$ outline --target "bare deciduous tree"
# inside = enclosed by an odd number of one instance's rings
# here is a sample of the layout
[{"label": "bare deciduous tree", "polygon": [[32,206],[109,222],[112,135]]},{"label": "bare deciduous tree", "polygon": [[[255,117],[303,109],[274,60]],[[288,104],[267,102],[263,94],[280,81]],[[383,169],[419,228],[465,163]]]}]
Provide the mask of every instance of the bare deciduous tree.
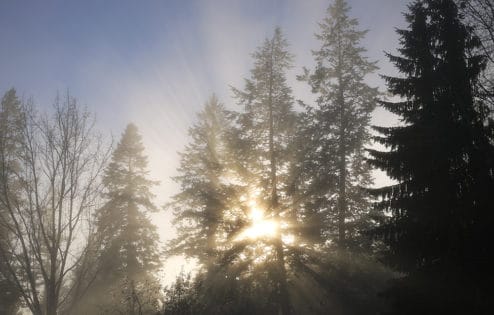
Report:
[{"label": "bare deciduous tree", "polygon": [[492,115],[494,112],[494,2],[491,0],[458,0],[463,13],[468,22],[474,27],[474,32],[479,38],[481,42],[481,48],[487,60],[487,66],[485,71],[484,71],[480,87],[480,95],[485,102],[490,106]]},{"label": "bare deciduous tree", "polygon": [[54,104],[52,115],[39,115],[31,104],[22,105],[22,118],[15,128],[14,146],[0,146],[0,164],[7,167],[0,168],[0,227],[8,231],[10,238],[0,243],[0,260],[9,256],[4,272],[14,282],[20,293],[26,306],[36,315],[46,314],[53,315],[60,313],[73,299],[74,292],[84,292],[78,286],[81,282],[70,276],[76,269],[83,270],[91,249],[95,248],[90,237],[92,228],[91,224],[92,212],[98,201],[100,185],[99,178],[109,153],[98,134],[94,132],[94,120],[88,112],[80,109],[75,99],[68,95],[62,99],[57,97]]}]

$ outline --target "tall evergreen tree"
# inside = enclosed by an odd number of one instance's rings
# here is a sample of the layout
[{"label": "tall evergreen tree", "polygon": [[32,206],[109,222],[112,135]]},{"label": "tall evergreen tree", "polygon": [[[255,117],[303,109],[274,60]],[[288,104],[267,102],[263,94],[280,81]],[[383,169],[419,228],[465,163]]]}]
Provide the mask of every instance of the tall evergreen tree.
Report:
[{"label": "tall evergreen tree", "polygon": [[[159,245],[159,238],[155,227],[151,222],[148,214],[159,210],[152,202],[153,195],[150,188],[158,183],[148,179],[147,158],[144,154],[144,147],[137,128],[134,124],[128,124],[113,154],[110,162],[105,171],[103,179],[105,203],[98,213],[96,219],[97,233],[101,241],[101,248],[98,253],[97,266],[99,275],[92,285],[87,305],[93,303],[99,308],[108,309],[111,313],[120,310],[127,314],[152,314],[157,311],[159,287],[154,274],[160,266]],[[143,299],[149,302],[144,306]]]},{"label": "tall evergreen tree", "polygon": [[372,182],[369,167],[364,158],[364,146],[369,140],[368,128],[371,114],[375,106],[378,93],[377,88],[370,87],[365,81],[366,77],[377,69],[376,63],[368,60],[361,42],[367,32],[358,30],[358,21],[348,16],[350,8],[345,0],[337,0],[328,8],[327,15],[320,24],[320,32],[315,36],[321,42],[321,48],[313,52],[316,63],[315,69],[311,71],[305,69],[304,75],[299,79],[306,80],[317,97],[317,106],[305,112],[306,120],[301,133],[305,143],[310,143],[305,151],[306,159],[303,164],[304,168],[301,173],[306,172],[309,179],[305,194],[311,197],[305,205],[306,211],[322,219],[319,227],[326,238],[338,243],[341,249],[356,244],[355,241],[359,231],[366,227],[366,213],[369,206],[369,199],[362,187],[369,186]]},{"label": "tall evergreen tree", "polygon": [[244,106],[244,111],[238,115],[237,143],[236,147],[239,165],[242,170],[243,179],[250,187],[253,194],[249,197],[265,210],[266,215],[279,224],[280,228],[276,229],[276,235],[269,241],[273,246],[275,269],[274,276],[281,314],[289,314],[291,308],[288,293],[285,248],[283,240],[283,223],[293,219],[293,213],[289,211],[287,173],[286,171],[291,160],[291,155],[288,150],[293,136],[296,114],[292,109],[293,101],[292,92],[286,81],[286,71],[291,66],[292,56],[287,50],[287,42],[284,38],[280,29],[276,28],[273,37],[265,40],[264,44],[253,54],[254,60],[254,67],[251,71],[251,78],[245,80],[245,90],[234,89],[235,95],[240,105]]},{"label": "tall evergreen tree", "polygon": [[493,249],[489,230],[493,223],[491,195],[494,190],[493,161],[493,149],[486,132],[485,122],[487,111],[484,104],[475,100],[473,88],[482,69],[482,57],[470,54],[480,43],[459,18],[457,8],[453,0],[426,0],[412,2],[406,15],[409,25],[408,29],[398,30],[401,40],[400,56],[387,55],[404,77],[386,77],[389,91],[404,100],[399,102],[380,102],[383,107],[401,117],[403,125],[398,127],[375,127],[382,135],[374,139],[391,150],[387,151],[371,150],[371,163],[386,172],[398,184],[374,190],[373,194],[381,198],[376,207],[387,215],[382,216],[382,224],[373,232],[388,245],[385,256],[389,265],[404,273],[404,278],[397,280],[393,289],[388,292],[395,302],[395,312],[400,314],[479,313],[489,304],[490,280],[491,253]]},{"label": "tall evergreen tree", "polygon": [[226,134],[229,126],[228,113],[214,94],[206,104],[202,112],[198,113],[198,122],[188,131],[192,141],[181,154],[179,173],[174,179],[180,186],[180,192],[173,197],[173,201],[167,206],[173,210],[175,217],[174,222],[178,227],[178,236],[168,244],[168,255],[179,254],[198,259],[199,264],[209,272],[219,257],[221,248],[225,248],[225,237],[220,236],[225,227],[223,218],[226,210],[232,206],[235,200],[235,188],[228,180],[228,148]]},{"label": "tall evergreen tree", "polygon": [[[209,314],[223,313],[234,314],[257,313],[266,311],[266,305],[255,299],[254,294],[260,293],[255,288],[250,266],[254,257],[242,260],[238,258],[245,253],[247,242],[237,240],[238,234],[247,223],[246,184],[241,180],[240,171],[236,164],[238,158],[232,150],[232,113],[226,110],[213,95],[198,116],[198,120],[189,131],[191,142],[181,154],[181,162],[178,175],[174,178],[181,186],[180,193],[176,194],[169,206],[174,212],[178,236],[168,243],[168,255],[178,254],[197,259],[201,268],[194,281],[194,293],[197,312]],[[165,313],[172,312],[173,306],[169,305]],[[178,277],[177,286],[183,281]],[[175,294],[169,290],[167,294]]]}]

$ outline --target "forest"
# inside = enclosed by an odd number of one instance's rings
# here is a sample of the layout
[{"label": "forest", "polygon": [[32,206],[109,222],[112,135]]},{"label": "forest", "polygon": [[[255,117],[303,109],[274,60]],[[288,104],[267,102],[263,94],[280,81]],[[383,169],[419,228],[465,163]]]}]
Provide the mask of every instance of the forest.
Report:
[{"label": "forest", "polygon": [[[381,74],[377,61],[369,58],[364,42],[368,31],[360,27],[347,0],[330,0],[324,18],[313,31],[319,47],[311,51],[313,66],[297,70],[297,79],[310,89],[313,100],[297,100],[287,77],[294,64],[288,37],[279,26],[249,55],[253,66],[241,85],[230,87],[235,104],[226,104],[212,93],[189,127],[188,140],[179,154],[179,166],[173,179],[178,192],[163,205],[154,201],[157,184],[148,165],[148,156],[139,127],[131,122],[113,142],[95,124],[95,116],[70,93],[58,93],[49,111],[38,107],[33,99],[19,96],[15,88],[3,87],[0,111],[0,314],[69,315],[99,314],[160,315],[222,314],[493,314],[493,269],[494,183],[494,3],[490,0],[412,0],[404,13],[406,27],[395,29],[399,37],[397,53],[384,53],[398,75]],[[166,259],[177,256],[194,261],[196,268],[182,271],[171,283],[164,283],[160,277]],[[151,215],[166,211],[173,216],[174,237],[162,244]],[[373,125],[370,118],[378,107],[397,116],[398,124],[390,126]],[[386,92],[368,82],[368,75],[379,74],[387,84]],[[387,185],[375,186],[375,170],[383,171],[389,179]]]}]

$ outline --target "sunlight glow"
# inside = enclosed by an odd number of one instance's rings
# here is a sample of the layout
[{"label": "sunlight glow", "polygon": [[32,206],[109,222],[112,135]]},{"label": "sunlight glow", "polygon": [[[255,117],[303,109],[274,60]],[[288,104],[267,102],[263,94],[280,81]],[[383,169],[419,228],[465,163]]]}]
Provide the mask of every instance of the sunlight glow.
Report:
[{"label": "sunlight glow", "polygon": [[278,225],[275,221],[271,220],[260,220],[258,221],[254,221],[253,224],[242,233],[244,237],[255,239],[263,237],[269,237],[267,238],[274,237],[276,234],[278,229]]},{"label": "sunlight glow", "polygon": [[254,223],[257,222],[262,221],[264,217],[264,215],[263,211],[255,207],[253,207],[250,212],[249,217]]},{"label": "sunlight glow", "polygon": [[250,201],[249,205],[251,209],[248,216],[251,222],[250,226],[248,226],[245,230],[241,232],[237,239],[242,240],[247,238],[251,239],[266,238],[270,238],[274,237],[277,233],[279,228],[279,224],[275,220],[265,219],[264,211],[257,207],[255,201]]}]

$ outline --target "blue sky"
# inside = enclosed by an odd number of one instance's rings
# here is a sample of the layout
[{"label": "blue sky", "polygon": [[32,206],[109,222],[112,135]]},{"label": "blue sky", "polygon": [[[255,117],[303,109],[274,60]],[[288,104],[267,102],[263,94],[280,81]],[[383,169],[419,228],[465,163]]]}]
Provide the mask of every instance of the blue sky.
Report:
[{"label": "blue sky", "polygon": [[[140,128],[149,155],[151,176],[162,183],[156,190],[158,204],[162,204],[178,189],[170,179],[178,165],[177,151],[181,150],[187,141],[187,131],[210,93],[216,93],[227,107],[236,108],[228,86],[242,87],[242,78],[247,76],[252,63],[250,55],[266,36],[270,36],[275,26],[281,26],[296,57],[293,69],[289,72],[289,81],[294,91],[295,98],[307,101],[312,99],[306,85],[295,80],[303,66],[313,66],[310,50],[319,47],[313,35],[317,30],[317,24],[324,16],[330,0],[148,0],[134,1],[116,0],[54,1],[0,0],[0,94],[14,86],[22,97],[33,97],[36,104],[48,109],[57,92],[67,90],[97,115],[98,125],[102,133],[118,137],[127,123],[132,121]],[[379,60],[381,74],[394,74],[394,70],[384,57],[383,51],[394,51],[397,44],[397,36],[393,30],[404,25],[403,13],[408,0],[350,0],[352,16],[359,19],[361,28],[370,30],[364,42],[370,59]],[[168,238],[172,233],[169,214],[162,214],[155,219],[163,238]],[[382,111],[376,111],[373,121],[378,124],[392,123],[392,117]],[[382,86],[382,82],[376,75],[368,79],[373,85]]]}]

